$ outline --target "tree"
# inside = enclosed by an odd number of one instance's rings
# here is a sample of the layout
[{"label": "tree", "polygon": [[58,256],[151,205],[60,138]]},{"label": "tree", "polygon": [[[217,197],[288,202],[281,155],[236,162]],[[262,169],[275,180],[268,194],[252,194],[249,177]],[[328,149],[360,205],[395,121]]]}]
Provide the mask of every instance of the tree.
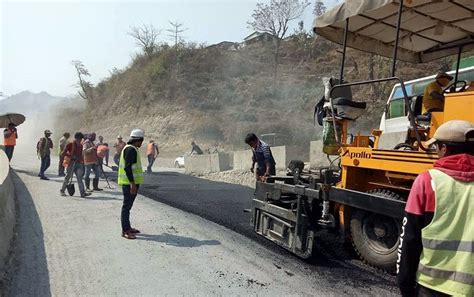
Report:
[{"label": "tree", "polygon": [[132,27],[127,34],[134,38],[137,46],[140,47],[148,58],[151,58],[155,51],[157,47],[158,43],[158,38],[160,34],[160,31],[156,29],[153,25],[143,25],[139,27]]},{"label": "tree", "polygon": [[278,66],[281,43],[282,39],[285,37],[289,27],[290,22],[300,17],[306,8],[310,3],[306,0],[270,0],[270,4],[262,3],[257,3],[257,7],[252,14],[252,20],[247,23],[255,31],[268,33],[273,37],[274,49],[274,75],[276,75]]},{"label": "tree", "polygon": [[87,70],[82,62],[78,60],[74,60],[70,63],[75,67],[78,78],[78,82],[75,86],[81,89],[78,92],[79,96],[85,100],[89,100],[93,99],[93,84],[86,80],[86,77],[90,77],[90,74],[88,70]]},{"label": "tree", "polygon": [[315,16],[320,16],[325,13],[327,9],[323,1],[316,1],[315,4],[313,12]]}]

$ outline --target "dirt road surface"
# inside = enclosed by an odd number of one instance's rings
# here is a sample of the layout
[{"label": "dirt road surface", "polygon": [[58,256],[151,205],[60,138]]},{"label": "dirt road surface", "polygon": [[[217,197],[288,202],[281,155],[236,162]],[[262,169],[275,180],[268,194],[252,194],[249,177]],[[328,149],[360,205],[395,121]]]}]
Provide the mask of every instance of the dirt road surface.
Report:
[{"label": "dirt road surface", "polygon": [[[120,236],[120,212],[122,197],[118,189],[95,193],[89,198],[59,197],[61,178],[55,178],[57,159],[53,158],[49,181],[42,181],[37,177],[39,162],[34,156],[15,155],[13,165],[15,172],[14,181],[17,195],[19,212],[16,243],[5,291],[8,296],[24,296],[117,295],[121,296],[154,295],[304,295],[334,296],[353,295],[391,296],[397,294],[389,279],[372,275],[363,276],[355,274],[355,279],[349,274],[337,276],[333,267],[319,267],[315,269],[283,253],[270,250],[255,240],[201,217],[142,196],[138,197],[132,211],[132,224],[143,232],[137,240],[126,240]],[[161,197],[173,192],[172,183],[179,195],[198,205],[194,188],[182,191],[186,182],[178,173]],[[156,182],[159,190],[160,174],[147,177],[147,182]],[[347,272],[358,267],[349,266],[342,269]],[[231,187],[227,191],[234,193],[235,189]],[[168,199],[173,199],[173,195],[169,194]],[[218,182],[217,187],[225,187]]]}]

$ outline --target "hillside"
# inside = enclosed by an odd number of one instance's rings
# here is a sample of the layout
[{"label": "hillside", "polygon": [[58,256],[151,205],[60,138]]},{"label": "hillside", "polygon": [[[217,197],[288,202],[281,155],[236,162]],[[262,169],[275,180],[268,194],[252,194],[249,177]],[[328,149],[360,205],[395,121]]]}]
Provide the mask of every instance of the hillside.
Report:
[{"label": "hillside", "polygon": [[[322,76],[338,76],[341,55],[338,51],[339,47],[318,37],[317,39],[290,40],[283,44],[278,71],[274,76],[272,64],[272,43],[254,44],[235,51],[189,44],[179,48],[177,63],[175,47],[161,46],[151,58],[138,54],[126,69],[118,70],[94,87],[85,112],[74,112],[75,123],[68,122],[70,128],[97,132],[112,141],[118,133],[125,135],[133,128],[138,127],[145,129],[147,137],[156,139],[163,150],[175,155],[187,151],[191,140],[195,140],[206,148],[216,143],[228,150],[243,148],[243,139],[246,133],[254,131],[259,134],[276,132],[288,135],[287,143],[307,147],[310,140],[321,138],[321,128],[313,125],[313,107],[323,94]],[[388,76],[389,60],[381,57],[373,56],[349,49],[345,68],[346,80],[351,81]],[[366,115],[357,122],[357,129],[366,130],[377,126],[392,84],[383,86],[367,87],[355,90],[355,100],[369,102],[369,107]],[[398,63],[397,75],[407,80],[435,73],[442,65],[431,63],[420,65]],[[71,118],[71,114],[63,111],[62,115]],[[443,61],[443,65],[448,65],[450,60]]]}]

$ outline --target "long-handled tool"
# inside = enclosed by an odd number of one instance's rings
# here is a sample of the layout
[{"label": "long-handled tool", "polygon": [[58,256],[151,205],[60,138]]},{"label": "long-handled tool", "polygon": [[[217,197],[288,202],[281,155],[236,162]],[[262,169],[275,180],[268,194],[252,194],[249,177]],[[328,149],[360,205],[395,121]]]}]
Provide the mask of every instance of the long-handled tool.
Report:
[{"label": "long-handled tool", "polygon": [[109,189],[114,189],[116,188],[112,186],[109,182],[108,177],[104,170],[101,167],[102,175],[105,179]]}]

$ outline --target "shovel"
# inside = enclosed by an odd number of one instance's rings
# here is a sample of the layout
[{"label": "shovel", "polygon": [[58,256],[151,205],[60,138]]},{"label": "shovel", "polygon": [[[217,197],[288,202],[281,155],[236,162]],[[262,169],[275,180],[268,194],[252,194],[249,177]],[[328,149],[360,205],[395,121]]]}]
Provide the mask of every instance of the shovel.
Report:
[{"label": "shovel", "polygon": [[72,183],[74,176],[74,171],[76,163],[75,160],[72,165],[72,174],[68,183],[66,187],[66,189],[69,195],[72,196],[74,195],[75,191],[75,187],[73,181]]}]

